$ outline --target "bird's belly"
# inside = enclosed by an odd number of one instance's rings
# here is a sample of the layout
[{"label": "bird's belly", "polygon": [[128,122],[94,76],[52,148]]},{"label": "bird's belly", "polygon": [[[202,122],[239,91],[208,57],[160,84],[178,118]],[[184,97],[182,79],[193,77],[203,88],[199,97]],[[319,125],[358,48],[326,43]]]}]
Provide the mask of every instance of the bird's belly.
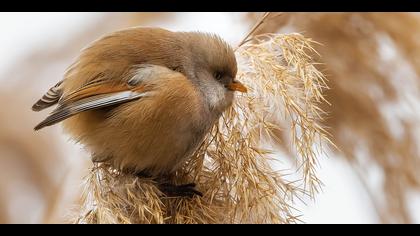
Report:
[{"label": "bird's belly", "polygon": [[183,165],[185,161],[198,147],[215,120],[204,108],[201,98],[190,82],[186,79],[172,79],[155,88],[153,96],[142,98],[138,100],[122,104],[105,113],[98,111],[90,111],[76,115],[65,122],[66,127],[79,127],[77,130],[72,128],[70,134],[86,146],[93,154],[94,161],[105,161],[120,169],[138,172],[142,171],[154,176],[173,172]]},{"label": "bird's belly", "polygon": [[[204,137],[205,133],[197,134],[197,132],[193,132],[193,127],[182,129],[172,127],[169,132],[165,126],[160,129],[156,129],[156,135],[150,136],[146,139],[143,137],[136,138],[137,142],[133,143],[133,146],[128,148],[133,151],[117,158],[114,160],[121,160],[120,166],[127,169],[134,170],[137,172],[144,172],[152,176],[156,176],[173,172],[180,168],[199,146]],[[174,126],[178,125],[175,122]]]},{"label": "bird's belly", "polygon": [[[153,176],[172,173],[183,165],[188,157],[190,157],[198,148],[212,124],[212,122],[207,116],[199,115],[195,112],[197,109],[184,110],[194,105],[193,101],[187,97],[181,97],[173,103],[167,102],[163,103],[166,107],[161,107],[161,109],[156,109],[157,106],[152,102],[149,104],[147,100],[139,101],[136,109],[132,109],[132,113],[128,114],[131,106],[136,107],[135,103],[126,104],[121,110],[115,113],[119,115],[106,123],[106,130],[113,131],[113,140],[107,141],[114,165],[120,168],[138,172],[144,172]],[[180,113],[185,115],[179,117]],[[108,134],[103,137],[109,137]]]}]

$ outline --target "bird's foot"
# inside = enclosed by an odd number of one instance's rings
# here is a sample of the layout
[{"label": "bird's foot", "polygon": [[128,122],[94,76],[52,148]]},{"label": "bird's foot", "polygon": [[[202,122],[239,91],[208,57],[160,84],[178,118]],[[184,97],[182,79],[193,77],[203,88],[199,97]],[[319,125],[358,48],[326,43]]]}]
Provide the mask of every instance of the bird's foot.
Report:
[{"label": "bird's foot", "polygon": [[162,193],[169,197],[187,197],[191,198],[196,195],[203,197],[202,193],[195,189],[196,185],[195,183],[191,183],[180,185],[176,185],[168,182],[167,178],[163,177],[157,178],[153,178],[152,175],[151,175],[144,171],[141,171],[136,173],[137,177],[142,178],[152,178],[158,183],[157,186]]},{"label": "bird's foot", "polygon": [[191,183],[182,185],[177,185],[169,183],[160,183],[158,186],[159,188],[166,196],[171,197],[187,197],[191,198],[196,195],[200,196],[201,197],[203,196],[202,193],[195,189],[196,184],[195,183]]},{"label": "bird's foot", "polygon": [[144,171],[140,171],[136,173],[136,176],[140,178],[146,178],[144,179],[153,178],[151,177],[153,176],[148,173]]}]

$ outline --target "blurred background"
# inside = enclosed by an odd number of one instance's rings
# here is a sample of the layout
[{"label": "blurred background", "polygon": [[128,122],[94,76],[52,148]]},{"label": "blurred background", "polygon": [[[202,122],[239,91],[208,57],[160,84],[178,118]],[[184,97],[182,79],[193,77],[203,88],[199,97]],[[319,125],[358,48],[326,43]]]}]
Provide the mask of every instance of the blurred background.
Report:
[{"label": "blurred background", "polygon": [[[327,100],[332,104],[322,106],[328,115],[322,123],[327,127],[339,149],[319,158],[319,175],[324,184],[322,191],[314,200],[296,204],[303,221],[309,223],[420,223],[420,107],[420,15],[416,13],[282,13],[264,24],[257,33],[270,32],[292,33],[297,32],[320,43],[314,46],[321,56],[313,55],[316,61],[320,62],[319,68],[326,76],[331,90],[325,92]],[[74,143],[64,134],[58,125],[34,133],[33,128],[48,112],[35,113],[30,110],[32,104],[51,86],[61,79],[64,71],[73,61],[83,47],[102,35],[124,27],[141,26],[163,27],[172,30],[197,30],[217,33],[234,46],[238,44],[262,13],[0,13],[0,102],[3,109],[0,113],[0,223],[61,223],[66,221],[77,204],[83,185],[83,176],[87,173],[90,163],[88,155],[82,147]]]}]

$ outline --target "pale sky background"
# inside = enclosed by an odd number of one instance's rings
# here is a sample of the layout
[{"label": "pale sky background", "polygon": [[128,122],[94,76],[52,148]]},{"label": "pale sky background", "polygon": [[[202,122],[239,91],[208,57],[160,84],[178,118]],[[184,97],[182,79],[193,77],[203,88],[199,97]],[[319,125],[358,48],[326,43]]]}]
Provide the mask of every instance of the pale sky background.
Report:
[{"label": "pale sky background", "polygon": [[[342,159],[331,157],[320,157],[321,168],[319,172],[320,178],[324,183],[323,192],[317,195],[314,202],[308,202],[306,206],[298,203],[298,207],[303,215],[302,219],[308,223],[377,223],[377,219],[369,200],[362,187],[357,177],[346,163]],[[98,20],[102,13],[0,13],[0,56],[0,72],[13,64],[29,50],[59,41],[93,21]],[[157,23],[149,26],[160,26],[174,30],[196,30],[213,32],[217,33],[234,45],[242,38],[250,26],[244,25],[241,21],[240,15],[225,13],[178,13],[176,20],[162,24]],[[0,76],[0,80],[5,80],[13,78],[4,78]],[[417,199],[417,207],[420,203]]]}]

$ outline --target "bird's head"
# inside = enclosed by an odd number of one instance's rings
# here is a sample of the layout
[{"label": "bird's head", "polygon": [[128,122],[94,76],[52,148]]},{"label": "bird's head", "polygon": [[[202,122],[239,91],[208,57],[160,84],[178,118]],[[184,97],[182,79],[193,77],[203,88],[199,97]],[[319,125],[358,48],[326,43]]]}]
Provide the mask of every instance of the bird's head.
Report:
[{"label": "bird's head", "polygon": [[235,91],[243,92],[247,91],[246,87],[239,82],[235,80],[237,69],[237,64],[234,52],[230,46],[223,40],[219,36],[212,34],[196,32],[190,32],[186,33],[180,33],[180,37],[184,40],[186,53],[183,67],[187,76],[197,87],[203,95],[206,103],[210,109],[216,112],[222,112],[232,104]]}]

